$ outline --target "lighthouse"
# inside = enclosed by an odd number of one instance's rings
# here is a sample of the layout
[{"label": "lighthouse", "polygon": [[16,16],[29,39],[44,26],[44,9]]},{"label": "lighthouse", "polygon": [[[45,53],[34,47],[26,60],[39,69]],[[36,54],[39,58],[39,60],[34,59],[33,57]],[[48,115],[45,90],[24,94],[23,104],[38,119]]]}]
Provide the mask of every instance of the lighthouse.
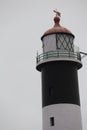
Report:
[{"label": "lighthouse", "polygon": [[36,69],[41,72],[42,88],[42,118],[43,130],[82,130],[81,112],[80,99],[79,93],[78,74],[78,70],[82,67],[81,56],[80,51],[79,53],[79,48],[74,45],[74,40],[75,36],[74,35],[71,31],[66,28],[61,26],[60,23],[60,18],[61,14],[59,12],[55,11],[56,15],[54,18],[54,26],[43,34],[41,38],[42,42],[42,49],[43,51],[41,55],[37,54],[36,61]]}]

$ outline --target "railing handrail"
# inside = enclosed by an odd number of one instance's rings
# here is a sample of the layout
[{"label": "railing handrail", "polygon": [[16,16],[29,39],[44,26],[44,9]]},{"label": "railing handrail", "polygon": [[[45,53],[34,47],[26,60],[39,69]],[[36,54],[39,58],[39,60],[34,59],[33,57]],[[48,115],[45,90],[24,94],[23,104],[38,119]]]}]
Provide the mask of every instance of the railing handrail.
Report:
[{"label": "railing handrail", "polygon": [[47,59],[52,58],[71,58],[76,59],[81,61],[81,59],[80,52],[66,51],[62,50],[64,51],[60,50],[56,50],[58,51],[51,51],[43,53],[39,55],[37,55],[37,63],[38,63]]}]

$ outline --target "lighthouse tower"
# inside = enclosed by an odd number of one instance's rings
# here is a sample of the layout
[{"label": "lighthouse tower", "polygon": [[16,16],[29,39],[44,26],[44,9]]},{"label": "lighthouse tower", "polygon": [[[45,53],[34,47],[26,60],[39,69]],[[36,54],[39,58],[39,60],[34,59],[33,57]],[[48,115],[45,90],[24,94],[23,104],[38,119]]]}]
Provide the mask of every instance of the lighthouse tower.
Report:
[{"label": "lighthouse tower", "polygon": [[74,40],[75,36],[69,30],[65,28],[60,25],[60,13],[56,11],[53,11],[57,14],[56,15],[54,18],[54,27],[45,32],[41,38],[42,42],[43,53],[39,55],[38,54],[36,59],[37,61],[36,69],[41,72],[42,84],[42,108],[43,126],[43,130],[82,130],[81,114],[80,101],[79,95],[78,76],[78,70],[82,67],[81,58],[81,56],[78,47],[75,47],[74,42]]}]

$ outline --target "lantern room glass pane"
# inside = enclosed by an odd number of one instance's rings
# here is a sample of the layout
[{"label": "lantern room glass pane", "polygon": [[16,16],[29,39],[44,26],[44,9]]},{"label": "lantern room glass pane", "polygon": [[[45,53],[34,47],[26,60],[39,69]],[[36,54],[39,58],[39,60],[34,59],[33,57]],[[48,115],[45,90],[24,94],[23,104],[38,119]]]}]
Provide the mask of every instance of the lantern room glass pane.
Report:
[{"label": "lantern room glass pane", "polygon": [[57,36],[56,40],[57,44],[55,45],[57,45],[57,49],[65,50],[69,51],[73,51],[73,39],[74,39],[72,35],[66,34],[57,34],[56,38]]}]

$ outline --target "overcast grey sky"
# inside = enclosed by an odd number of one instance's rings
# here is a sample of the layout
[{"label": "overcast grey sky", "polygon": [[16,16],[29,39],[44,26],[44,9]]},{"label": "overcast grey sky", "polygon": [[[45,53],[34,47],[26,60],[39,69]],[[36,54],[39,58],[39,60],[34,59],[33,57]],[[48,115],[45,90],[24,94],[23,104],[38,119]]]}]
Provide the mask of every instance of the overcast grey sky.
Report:
[{"label": "overcast grey sky", "polygon": [[[80,47],[80,50],[87,52],[87,0],[32,0],[0,0],[0,130],[41,130],[42,128],[42,118],[41,111],[42,113],[41,104],[41,77],[40,73],[35,70],[36,63],[35,59],[37,50],[41,51],[41,47],[42,47],[41,43],[40,38],[47,29],[53,27],[53,18],[54,16],[53,9],[56,9],[60,11],[62,15],[61,20],[61,25],[69,29],[75,36],[75,44]],[[83,61],[83,68],[79,72],[79,85],[81,104],[82,114],[83,130],[87,130],[87,59],[86,57]]]}]

